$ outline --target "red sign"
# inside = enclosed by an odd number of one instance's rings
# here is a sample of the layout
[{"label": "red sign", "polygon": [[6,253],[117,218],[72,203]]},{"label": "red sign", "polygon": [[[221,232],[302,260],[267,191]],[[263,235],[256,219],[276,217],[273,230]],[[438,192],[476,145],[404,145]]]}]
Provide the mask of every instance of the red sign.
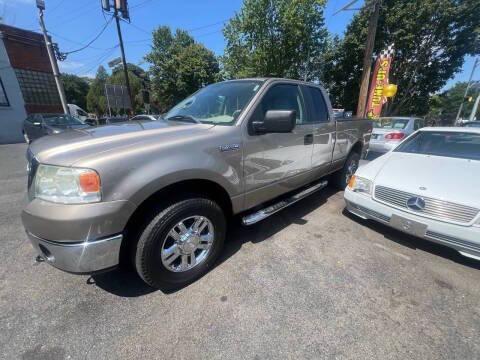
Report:
[{"label": "red sign", "polygon": [[377,59],[374,70],[367,103],[367,118],[378,118],[380,117],[383,104],[386,102],[386,98],[383,95],[383,90],[385,86],[389,83],[388,77],[392,59],[390,56],[386,57],[381,56]]}]

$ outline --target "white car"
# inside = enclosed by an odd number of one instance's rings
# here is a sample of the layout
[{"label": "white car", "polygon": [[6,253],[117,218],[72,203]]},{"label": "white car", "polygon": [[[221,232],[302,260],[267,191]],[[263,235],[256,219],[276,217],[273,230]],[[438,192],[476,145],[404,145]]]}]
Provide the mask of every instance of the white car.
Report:
[{"label": "white car", "polygon": [[451,247],[465,256],[480,260],[480,187],[477,182],[480,177],[480,128],[424,128],[414,133],[394,149],[381,157],[359,168],[349,182],[344,194],[347,210],[364,219],[375,220],[407,233]]}]

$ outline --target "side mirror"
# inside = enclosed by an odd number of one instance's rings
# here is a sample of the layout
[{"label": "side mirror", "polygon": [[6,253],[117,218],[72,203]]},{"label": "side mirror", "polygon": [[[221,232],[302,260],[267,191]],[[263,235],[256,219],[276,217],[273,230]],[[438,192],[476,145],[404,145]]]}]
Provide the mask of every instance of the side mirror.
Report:
[{"label": "side mirror", "polygon": [[287,133],[291,132],[294,128],[296,124],[296,110],[268,110],[265,115],[263,121],[256,121],[252,122],[252,127],[256,133]]}]

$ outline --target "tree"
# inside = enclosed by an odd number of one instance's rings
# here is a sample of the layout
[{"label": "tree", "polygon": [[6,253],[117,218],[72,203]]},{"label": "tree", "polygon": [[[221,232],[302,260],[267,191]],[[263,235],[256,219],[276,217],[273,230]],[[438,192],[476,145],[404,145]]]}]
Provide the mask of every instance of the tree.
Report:
[{"label": "tree", "polygon": [[105,115],[106,111],[105,85],[107,81],[109,76],[104,67],[100,65],[97,71],[95,79],[93,80],[87,95],[87,108],[89,112],[93,112],[99,115]]},{"label": "tree", "polygon": [[225,27],[223,32],[226,39],[226,47],[223,59],[224,70],[227,77],[237,78],[259,76],[268,76],[315,80],[322,73],[323,59],[322,55],[326,49],[328,33],[325,27],[323,13],[325,4],[325,0],[245,0],[242,9],[229,22]]},{"label": "tree", "polygon": [[87,96],[89,89],[89,85],[85,79],[75,75],[71,74],[61,74],[61,77],[63,84],[67,101],[68,103],[75,104],[86,110]]},{"label": "tree", "polygon": [[[378,54],[390,44],[394,44],[395,52],[389,81],[398,85],[398,92],[389,107],[390,114],[424,114],[428,112],[430,94],[438,92],[454,74],[459,71],[467,54],[478,54],[478,30],[480,26],[480,0],[384,0],[382,4],[375,43],[375,53]],[[344,37],[336,50],[335,59],[330,71],[325,73],[327,85],[336,103],[348,109],[356,109],[362,66],[361,67],[367,33],[368,21],[372,0],[367,0],[363,9],[355,15],[352,21],[348,26]]]},{"label": "tree", "polygon": [[163,113],[184,98],[202,87],[219,80],[220,78],[218,61],[213,53],[202,45],[195,42],[194,40],[186,31],[178,30],[173,34],[170,28],[166,26],[162,26],[153,32],[153,40],[152,49],[150,53],[145,56],[146,60],[152,64],[149,70],[151,75],[152,91],[153,99]]},{"label": "tree", "polygon": [[427,118],[441,122],[443,124],[453,124],[456,118],[458,109],[462,101],[464,102],[462,117],[465,119],[469,117],[472,110],[475,99],[480,93],[480,81],[472,83],[468,96],[473,99],[470,101],[464,101],[463,96],[467,85],[467,82],[457,82],[450,88],[439,94],[436,94],[431,97],[429,101],[429,113],[427,114]]},{"label": "tree", "polygon": [[[142,90],[143,90],[149,80],[147,74],[144,69],[140,68],[140,67],[130,63],[127,63],[127,70],[132,93],[133,102],[132,106],[135,113],[141,112],[144,106]],[[125,85],[125,78],[123,70],[123,65],[121,64],[112,69],[112,74],[107,81],[108,84]]]}]

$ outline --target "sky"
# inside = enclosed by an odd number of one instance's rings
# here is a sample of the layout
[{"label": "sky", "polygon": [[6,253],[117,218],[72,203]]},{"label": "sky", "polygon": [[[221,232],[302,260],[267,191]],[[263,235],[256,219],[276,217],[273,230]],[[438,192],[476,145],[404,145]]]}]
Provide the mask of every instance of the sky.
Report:
[{"label": "sky", "polygon": [[[151,30],[161,25],[167,25],[173,28],[187,29],[194,38],[218,55],[223,53],[225,42],[221,31],[225,22],[241,9],[242,0],[129,0],[131,23],[122,22],[121,24],[125,45],[127,61],[148,68],[143,58],[150,48]],[[94,38],[105,25],[106,19],[101,11],[100,0],[45,0],[46,7],[45,14],[46,27],[62,52],[72,51],[80,48]],[[108,68],[107,62],[121,55],[117,46],[118,40],[114,22],[110,22],[105,31],[90,47],[68,56],[67,60],[59,63],[61,71],[78,75],[93,77],[100,63]],[[5,23],[21,28],[39,31],[38,12],[34,0],[0,0],[0,15]],[[330,32],[342,35],[355,12],[347,11],[332,15],[348,0],[328,0],[325,11],[326,26]],[[467,57],[461,72],[457,74],[446,84],[445,89],[458,81],[467,81],[474,62],[474,57]],[[480,79],[479,69],[473,79]],[[359,6],[364,2],[360,1]]]}]

